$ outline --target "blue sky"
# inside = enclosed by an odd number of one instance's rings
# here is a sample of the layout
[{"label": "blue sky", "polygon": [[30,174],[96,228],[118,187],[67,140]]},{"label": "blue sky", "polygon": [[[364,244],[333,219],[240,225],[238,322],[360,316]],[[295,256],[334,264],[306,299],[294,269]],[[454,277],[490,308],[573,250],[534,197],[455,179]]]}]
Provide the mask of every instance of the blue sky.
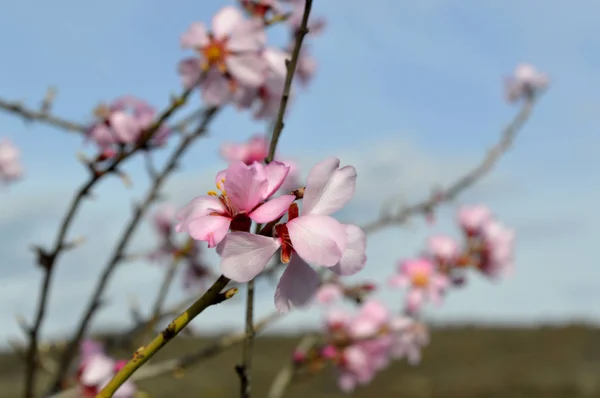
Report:
[{"label": "blue sky", "polygon": [[[453,233],[453,214],[458,204],[485,200],[519,235],[515,277],[499,285],[477,281],[450,297],[446,306],[428,312],[433,319],[441,321],[469,320],[518,322],[561,321],[599,318],[600,275],[596,258],[600,170],[598,123],[599,102],[596,87],[600,86],[597,23],[600,4],[590,0],[579,0],[577,7],[557,0],[519,2],[515,0],[461,1],[425,0],[421,1],[375,0],[367,4],[353,0],[342,3],[315,1],[314,14],[326,17],[329,24],[325,34],[308,42],[320,65],[316,79],[294,102],[279,149],[306,167],[330,154],[356,166],[359,174],[357,197],[342,217],[365,221],[375,217],[382,198],[397,197],[410,201],[420,200],[434,184],[448,182],[473,166],[491,145],[517,109],[503,102],[502,80],[520,62],[533,63],[552,77],[552,86],[512,150],[488,179],[441,212],[436,231]],[[50,84],[60,89],[53,113],[85,123],[97,102],[132,93],[161,108],[180,87],[175,65],[186,53],[179,49],[179,37],[193,20],[206,20],[227,1],[174,1],[140,0],[82,3],[74,0],[1,2],[0,45],[3,50],[0,97],[36,105]],[[74,155],[83,148],[81,138],[37,123],[28,127],[12,115],[0,113],[0,136],[8,136],[21,147],[28,178],[0,194],[0,319],[3,325],[0,340],[19,333],[13,320],[15,312],[32,317],[40,273],[33,266],[33,255],[27,249],[31,243],[50,244],[73,191],[86,175]],[[97,200],[86,204],[71,236],[86,235],[90,243],[61,259],[44,332],[54,335],[68,331],[77,318],[112,243],[128,218],[131,198],[140,198],[147,184],[140,162],[127,165],[136,186],[128,190],[117,180],[105,181],[96,192]],[[265,127],[249,119],[249,114],[226,111],[212,124],[209,138],[200,141],[184,160],[182,169],[164,191],[179,205],[211,188],[214,172],[224,166],[216,151],[223,140],[241,141]],[[122,266],[111,283],[109,294],[113,305],[98,315],[95,328],[127,323],[127,309],[116,304],[132,295],[149,306],[161,274],[160,267],[135,263]],[[392,228],[373,235],[369,242],[369,263],[362,276],[380,280],[392,272],[395,260],[418,252],[429,231],[418,219],[410,228]],[[243,306],[233,303],[209,311],[195,324],[208,329],[239,326]],[[279,325],[280,330],[319,323],[318,309],[292,315]],[[259,294],[260,314],[272,311],[272,287],[264,285]],[[141,228],[133,249],[150,248],[154,237],[147,228]],[[385,292],[382,298],[399,308],[401,294]],[[282,33],[273,33],[274,43],[281,43]],[[156,155],[160,162],[168,151]],[[173,292],[173,301],[184,293]]]}]

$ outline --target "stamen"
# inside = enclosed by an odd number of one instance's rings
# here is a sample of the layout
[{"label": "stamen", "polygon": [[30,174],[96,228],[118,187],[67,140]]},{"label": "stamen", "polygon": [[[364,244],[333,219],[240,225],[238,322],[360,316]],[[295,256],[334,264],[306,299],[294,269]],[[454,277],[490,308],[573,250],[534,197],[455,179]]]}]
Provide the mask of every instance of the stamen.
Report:
[{"label": "stamen", "polygon": [[218,196],[217,192],[213,191],[209,191],[206,193],[210,196],[214,197],[218,197]]}]

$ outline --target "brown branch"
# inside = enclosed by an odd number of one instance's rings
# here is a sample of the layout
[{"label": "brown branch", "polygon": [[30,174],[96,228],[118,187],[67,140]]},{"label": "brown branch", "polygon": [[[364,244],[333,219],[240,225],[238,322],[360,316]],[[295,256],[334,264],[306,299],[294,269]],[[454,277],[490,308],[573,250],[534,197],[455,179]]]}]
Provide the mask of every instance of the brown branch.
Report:
[{"label": "brown branch", "polygon": [[36,110],[27,108],[19,102],[10,102],[0,98],[0,109],[17,115],[23,118],[24,121],[29,122],[34,121],[43,122],[52,126],[72,132],[76,133],[85,134],[87,130],[86,126],[69,120],[51,115],[48,111],[44,109]]},{"label": "brown branch", "polygon": [[155,199],[170,173],[174,171],[179,160],[193,141],[204,133],[209,123],[217,113],[218,108],[213,108],[206,109],[204,119],[196,131],[182,138],[178,146],[173,152],[162,170],[154,181],[141,205],[137,206],[132,217],[119,240],[116,248],[105,266],[103,271],[75,335],[62,355],[59,362],[59,370],[52,383],[52,392],[57,391],[60,387],[61,382],[68,370],[72,359],[76,353],[78,345],[86,331],[89,323],[97,310],[103,292],[114,270],[123,257],[126,248],[144,214]]},{"label": "brown branch", "polygon": [[[143,132],[143,140],[137,145],[129,150],[123,152],[116,156],[104,170],[98,170],[90,165],[90,177],[77,192],[61,224],[52,250],[48,252],[40,247],[36,248],[39,264],[45,270],[34,323],[30,331],[30,344],[28,352],[28,363],[25,380],[26,384],[25,393],[25,398],[33,398],[35,388],[38,336],[44,318],[55,265],[60,255],[69,246],[65,241],[67,233],[83,200],[90,194],[91,190],[103,177],[115,173],[119,173],[118,167],[126,160],[143,148],[151,137],[170,116],[178,109],[184,105],[192,90],[186,90],[181,96],[174,100],[170,107],[163,112],[152,126]],[[95,302],[95,307],[99,304]]]},{"label": "brown branch", "polygon": [[382,228],[394,225],[400,225],[404,223],[412,216],[418,214],[429,213],[438,205],[442,203],[451,201],[457,197],[460,193],[469,188],[486,175],[492,169],[502,156],[506,152],[510,149],[520,129],[530,117],[535,103],[533,98],[524,103],[520,111],[509,125],[505,127],[497,144],[491,148],[479,165],[447,187],[432,197],[423,201],[406,207],[394,215],[385,215],[376,220],[361,227],[366,233],[370,233]]}]

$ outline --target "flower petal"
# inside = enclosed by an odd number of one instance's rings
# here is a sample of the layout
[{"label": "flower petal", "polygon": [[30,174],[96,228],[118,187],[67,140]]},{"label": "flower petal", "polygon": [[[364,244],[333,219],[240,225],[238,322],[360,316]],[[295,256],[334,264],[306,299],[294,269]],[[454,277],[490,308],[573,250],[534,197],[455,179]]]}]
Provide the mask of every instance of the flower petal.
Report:
[{"label": "flower petal", "polygon": [[218,70],[213,68],[208,71],[200,84],[202,99],[207,105],[216,106],[224,105],[231,100],[232,96],[230,85],[230,81],[221,74]]},{"label": "flower petal", "polygon": [[243,52],[248,52],[257,53],[261,51],[267,42],[267,38],[264,25],[261,20],[257,18],[247,19],[237,25],[231,33],[229,40],[227,44],[228,50],[238,53]]},{"label": "flower petal", "polygon": [[356,274],[363,269],[366,264],[367,259],[366,254],[366,236],[363,230],[358,226],[350,224],[346,224],[345,227],[347,239],[347,246],[340,261],[330,269],[341,276],[348,276]]},{"label": "flower petal", "polygon": [[228,232],[231,222],[231,218],[220,216],[205,216],[190,220],[188,223],[188,231],[191,237],[196,240],[205,241],[208,243],[208,248],[214,247],[220,243]]},{"label": "flower petal", "polygon": [[313,166],[308,176],[303,201],[303,214],[324,215],[329,215],[339,210],[353,197],[355,190],[357,173],[354,167],[350,166],[339,168],[340,161],[335,157],[330,157]]},{"label": "flower petal", "polygon": [[247,22],[242,13],[238,8],[231,6],[224,7],[215,14],[212,20],[212,32],[216,39],[222,39],[227,37],[241,24]]},{"label": "flower petal", "polygon": [[250,87],[257,87],[262,85],[265,81],[266,61],[257,53],[239,53],[241,54],[231,55],[226,59],[226,66],[233,77],[243,85]]},{"label": "flower petal", "polygon": [[208,44],[209,40],[206,27],[203,22],[193,22],[189,27],[187,31],[183,33],[180,39],[181,46],[184,48],[193,48],[202,47]]},{"label": "flower petal", "polygon": [[267,176],[268,182],[268,187],[265,199],[273,195],[281,186],[285,180],[289,173],[291,168],[284,163],[278,161],[274,161],[265,166],[265,171]]},{"label": "flower petal", "polygon": [[230,232],[217,247],[217,252],[221,257],[220,269],[224,276],[232,280],[240,283],[244,283],[251,280],[264,270],[269,261],[281,245],[279,240],[259,235],[243,232]]},{"label": "flower petal", "polygon": [[80,377],[80,382],[85,385],[97,385],[107,378],[112,376],[115,364],[115,361],[111,358],[103,354],[97,354],[89,357],[83,364],[83,371]]},{"label": "flower petal", "polygon": [[282,313],[288,312],[293,307],[301,307],[307,305],[314,296],[318,288],[320,279],[317,273],[305,262],[297,256],[293,256],[282,275],[275,291],[275,305],[278,311]]},{"label": "flower petal", "polygon": [[258,163],[254,163],[251,165],[247,165],[240,161],[232,162],[228,168],[224,185],[226,193],[232,205],[239,211],[251,212],[264,198],[264,195],[268,186],[268,182],[266,174],[264,170],[264,166]]},{"label": "flower petal", "polygon": [[319,265],[330,267],[339,262],[346,248],[347,242],[345,227],[336,220],[327,216],[311,215],[309,216],[301,216],[287,223],[288,230],[294,249],[298,255],[307,262]]},{"label": "flower petal", "polygon": [[199,80],[202,74],[199,58],[185,58],[179,62],[178,68],[178,72],[181,77],[184,88],[188,89],[194,86]]},{"label": "flower petal", "polygon": [[189,232],[189,223],[195,219],[209,215],[214,212],[225,213],[225,209],[222,204],[217,198],[208,195],[204,195],[195,198],[178,212],[175,217],[179,222],[175,227],[175,232]]},{"label": "flower petal", "polygon": [[251,219],[258,223],[267,223],[276,220],[285,214],[295,199],[295,195],[283,195],[268,201],[256,208],[249,216]]}]

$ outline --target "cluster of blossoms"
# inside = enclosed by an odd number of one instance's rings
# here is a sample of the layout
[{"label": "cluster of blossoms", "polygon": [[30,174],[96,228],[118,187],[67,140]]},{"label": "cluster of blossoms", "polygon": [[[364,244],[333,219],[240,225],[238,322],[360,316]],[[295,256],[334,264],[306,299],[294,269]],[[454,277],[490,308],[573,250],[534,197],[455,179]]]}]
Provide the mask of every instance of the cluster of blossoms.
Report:
[{"label": "cluster of blossoms", "polygon": [[20,159],[20,150],[10,141],[6,139],[0,140],[0,182],[6,183],[14,181],[22,177],[23,169]]},{"label": "cluster of blossoms", "polygon": [[[189,88],[199,85],[203,100],[206,104],[217,106],[232,103],[239,109],[252,109],[256,119],[271,119],[277,114],[287,71],[286,61],[291,58],[290,54],[295,34],[299,27],[304,7],[304,0],[287,2],[265,1],[240,1],[243,8],[249,14],[247,18],[240,9],[229,5],[216,13],[209,28],[202,22],[194,22],[181,37],[181,47],[195,51],[197,56],[183,59],[178,66],[184,87]],[[267,46],[267,37],[265,28],[275,21],[286,21],[290,29],[290,43],[282,49]],[[296,70],[301,83],[306,84],[314,73],[317,64],[305,49],[299,57]],[[324,25],[321,21],[309,27],[311,35],[318,34]],[[291,11],[287,12],[284,3],[292,7]]]},{"label": "cluster of blossoms", "polygon": [[307,352],[295,352],[294,357],[297,366],[304,368],[311,372],[315,372],[321,369],[325,364],[333,364],[339,372],[338,382],[341,389],[347,392],[354,390],[357,385],[367,384],[373,379],[377,372],[386,368],[392,360],[406,358],[412,364],[420,363],[421,356],[421,348],[429,342],[429,335],[428,330],[424,324],[406,316],[395,316],[379,301],[371,299],[362,305],[356,314],[338,310],[330,310],[327,315],[325,323],[325,344],[314,346]]},{"label": "cluster of blossoms", "polygon": [[476,269],[490,278],[497,278],[511,272],[513,260],[514,240],[514,232],[495,219],[491,211],[486,206],[480,205],[461,207],[458,212],[458,223],[463,233],[465,243],[461,246],[454,238],[443,235],[432,236],[428,241],[428,250],[420,257],[401,261],[398,267],[397,274],[391,277],[389,282],[392,287],[409,288],[406,303],[406,311],[411,314],[417,313],[425,302],[429,300],[437,304],[441,303],[444,295],[450,286],[459,286],[465,283],[465,271],[470,268]]},{"label": "cluster of blossoms", "polygon": [[[108,384],[113,377],[125,364],[126,360],[117,361],[105,353],[101,344],[91,340],[82,341],[80,348],[80,362],[77,375],[77,379],[79,390],[79,394],[81,398],[93,398]],[[133,381],[128,380],[114,393],[113,398],[132,398],[136,395],[137,388]]]},{"label": "cluster of blossoms", "polygon": [[[97,121],[90,125],[86,134],[86,139],[94,142],[100,148],[100,154],[96,160],[101,161],[114,157],[120,150],[128,145],[137,145],[146,138],[142,134],[154,124],[157,113],[153,107],[144,101],[132,96],[125,96],[116,99],[109,104],[99,105],[94,111]],[[152,139],[145,143],[146,150],[166,144],[170,133],[170,129],[162,124],[152,135]]]},{"label": "cluster of blossoms", "polygon": [[[256,162],[248,165],[240,161],[230,163],[229,167],[216,175],[217,190],[196,198],[178,212],[176,231],[187,232],[193,239],[207,242],[209,248],[215,247],[221,258],[220,269],[224,276],[241,283],[248,282],[264,271],[271,258],[279,251],[281,263],[287,264],[275,291],[275,303],[278,310],[284,312],[295,306],[305,306],[314,296],[320,284],[320,276],[308,265],[326,267],[340,276],[353,275],[362,269],[366,263],[366,235],[357,225],[339,223],[332,215],[343,207],[354,196],[356,180],[356,170],[351,166],[340,167],[339,159],[330,157],[317,164],[310,170],[305,188],[293,194],[286,194],[275,197],[291,168],[277,160],[266,165]],[[264,227],[255,233],[250,233],[252,221]],[[302,209],[297,203],[302,198]]]}]

